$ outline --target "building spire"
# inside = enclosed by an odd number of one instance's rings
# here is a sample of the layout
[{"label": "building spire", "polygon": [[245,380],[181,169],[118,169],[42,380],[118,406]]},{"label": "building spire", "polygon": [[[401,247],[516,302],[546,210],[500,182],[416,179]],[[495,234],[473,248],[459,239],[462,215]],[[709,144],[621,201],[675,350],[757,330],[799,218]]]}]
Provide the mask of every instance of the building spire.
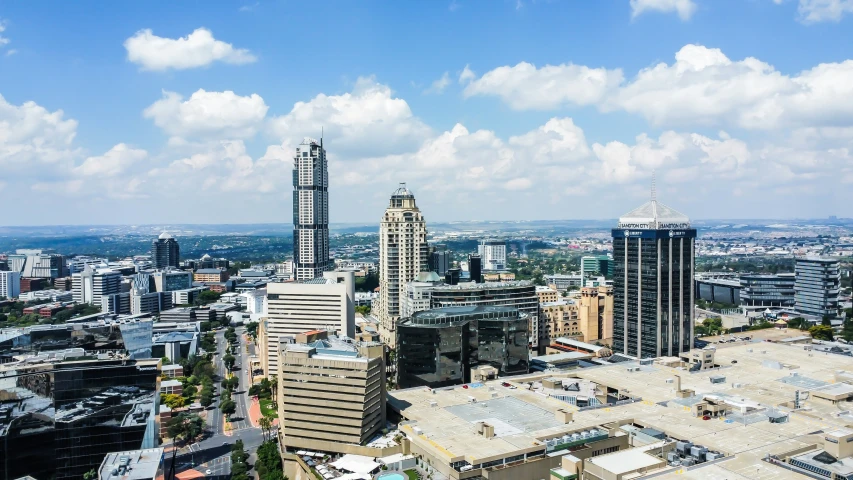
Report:
[{"label": "building spire", "polygon": [[651,189],[651,201],[656,201],[656,171],[653,170],[652,174]]}]

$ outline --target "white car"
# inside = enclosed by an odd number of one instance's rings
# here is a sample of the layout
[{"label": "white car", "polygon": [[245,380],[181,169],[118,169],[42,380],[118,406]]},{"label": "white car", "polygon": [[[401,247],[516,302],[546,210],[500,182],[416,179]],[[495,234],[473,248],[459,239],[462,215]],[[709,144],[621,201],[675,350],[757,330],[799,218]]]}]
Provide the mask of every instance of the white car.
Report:
[{"label": "white car", "polygon": [[205,475],[211,475],[212,473],[213,472],[209,469],[208,468],[205,472]]}]

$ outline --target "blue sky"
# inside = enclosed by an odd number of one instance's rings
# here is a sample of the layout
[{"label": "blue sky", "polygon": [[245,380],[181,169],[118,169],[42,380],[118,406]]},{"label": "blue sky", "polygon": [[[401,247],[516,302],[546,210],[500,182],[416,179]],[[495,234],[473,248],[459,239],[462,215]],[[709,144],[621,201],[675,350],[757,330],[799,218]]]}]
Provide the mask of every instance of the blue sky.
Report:
[{"label": "blue sky", "polygon": [[846,215],[853,183],[853,0],[475,0],[420,2],[6,2],[0,10],[0,196],[21,199],[25,208],[6,209],[1,224],[204,223],[290,222],[290,157],[303,136],[318,136],[322,125],[330,160],[331,220],[335,222],[376,222],[397,182],[408,182],[429,220],[613,218],[645,200],[652,171],[656,171],[661,200],[695,218],[777,218]]}]

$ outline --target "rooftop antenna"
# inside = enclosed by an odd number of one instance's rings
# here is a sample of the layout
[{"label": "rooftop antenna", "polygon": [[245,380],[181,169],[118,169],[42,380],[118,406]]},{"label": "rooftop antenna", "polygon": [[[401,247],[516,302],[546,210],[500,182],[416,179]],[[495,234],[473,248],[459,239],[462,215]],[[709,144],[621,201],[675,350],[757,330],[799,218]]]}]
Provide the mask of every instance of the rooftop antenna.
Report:
[{"label": "rooftop antenna", "polygon": [[651,199],[652,201],[656,201],[656,172],[653,170],[651,186]]},{"label": "rooftop antenna", "polygon": [[323,146],[323,140],[324,128],[325,127],[321,126],[321,141],[320,145],[322,149]]}]

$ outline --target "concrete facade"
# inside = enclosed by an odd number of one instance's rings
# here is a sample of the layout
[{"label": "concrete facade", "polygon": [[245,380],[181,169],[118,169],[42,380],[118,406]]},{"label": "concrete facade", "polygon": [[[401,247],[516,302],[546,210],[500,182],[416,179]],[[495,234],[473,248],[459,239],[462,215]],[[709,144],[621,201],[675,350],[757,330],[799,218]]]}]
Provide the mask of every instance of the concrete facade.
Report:
[{"label": "concrete facade", "polygon": [[265,372],[269,375],[278,373],[279,338],[290,336],[313,330],[333,330],[352,339],[355,335],[354,278],[353,272],[322,272],[324,277],[300,283],[270,283],[267,287],[267,312],[263,337],[264,343],[260,343],[261,349],[266,352],[262,357]]},{"label": "concrete facade", "polygon": [[376,312],[380,322],[380,335],[383,342],[393,349],[396,341],[395,324],[401,315],[401,301],[405,294],[405,284],[415,279],[418,274],[427,268],[429,252],[426,237],[427,233],[426,222],[416,204],[414,195],[403,183],[391,196],[389,204],[380,222],[379,255],[379,283],[380,295],[376,307]]},{"label": "concrete facade", "polygon": [[386,425],[386,407],[384,348],[381,344],[351,344],[333,338],[328,340],[319,340],[306,344],[289,344],[281,346],[279,354],[281,363],[278,386],[278,413],[281,420],[284,449],[309,449],[327,452],[352,453],[360,450],[363,454],[371,450],[364,445]]}]

